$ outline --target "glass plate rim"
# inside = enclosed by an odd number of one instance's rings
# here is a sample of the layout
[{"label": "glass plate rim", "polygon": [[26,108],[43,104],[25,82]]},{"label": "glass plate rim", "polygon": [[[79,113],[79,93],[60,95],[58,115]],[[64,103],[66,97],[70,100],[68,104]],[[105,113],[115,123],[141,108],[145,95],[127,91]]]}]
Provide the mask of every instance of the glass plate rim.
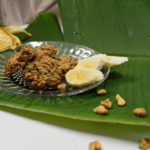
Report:
[{"label": "glass plate rim", "polygon": [[[23,96],[32,97],[46,97],[50,98],[55,97],[61,97],[74,95],[83,93],[84,92],[88,91],[94,88],[99,85],[104,81],[105,81],[108,76],[110,72],[110,67],[107,67],[109,68],[105,68],[107,69],[107,73],[106,73],[104,78],[102,78],[104,79],[99,81],[95,83],[94,83],[87,88],[85,88],[79,91],[74,91],[67,93],[63,93],[64,92],[63,90],[59,92],[63,92],[62,93],[58,95],[42,95],[40,94],[37,96],[36,95],[31,93],[32,94],[28,93],[22,93],[14,91],[9,90],[11,89],[7,89],[5,88],[0,86],[0,90],[13,94]],[[48,42],[55,43],[60,43],[67,44],[75,46],[79,46],[89,49],[95,53],[97,54],[99,53],[91,48],[87,47],[83,45],[79,45],[77,44],[64,42],[58,41],[32,41],[30,42],[22,43],[22,46],[21,44],[20,48],[27,44],[30,44],[34,42],[39,43],[44,42],[44,43]],[[42,91],[35,91],[40,93]],[[43,91],[46,92],[51,92],[49,91]],[[35,90],[30,90],[33,91]],[[16,49],[15,51],[17,51]],[[78,89],[80,89],[79,87]]]}]

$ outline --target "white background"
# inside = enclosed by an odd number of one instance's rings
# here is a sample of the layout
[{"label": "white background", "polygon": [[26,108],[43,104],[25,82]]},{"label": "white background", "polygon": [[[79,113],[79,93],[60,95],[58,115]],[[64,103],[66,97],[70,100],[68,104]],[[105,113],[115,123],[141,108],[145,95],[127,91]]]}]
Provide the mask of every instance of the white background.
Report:
[{"label": "white background", "polygon": [[99,140],[102,145],[102,150],[139,150],[139,142],[141,138],[150,137],[150,127],[142,126],[138,126],[115,124],[103,123],[84,121],[65,118],[56,116],[37,113],[21,110],[0,106],[0,150],[88,150],[89,142],[96,141],[94,140]]}]

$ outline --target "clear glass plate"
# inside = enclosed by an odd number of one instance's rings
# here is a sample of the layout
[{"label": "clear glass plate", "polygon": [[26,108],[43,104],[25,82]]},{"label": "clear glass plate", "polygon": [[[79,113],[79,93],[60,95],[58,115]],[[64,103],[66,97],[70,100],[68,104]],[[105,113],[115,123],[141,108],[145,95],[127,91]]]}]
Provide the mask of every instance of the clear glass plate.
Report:
[{"label": "clear glass plate", "polygon": [[94,88],[100,84],[107,78],[109,74],[110,68],[107,68],[103,70],[102,71],[104,75],[104,79],[91,85],[86,86],[79,88],[71,87],[71,86],[67,84],[66,79],[62,80],[62,83],[66,83],[67,87],[66,86],[66,90],[57,90],[51,89],[51,88],[45,91],[38,91],[32,90],[28,88],[28,83],[22,81],[21,74],[22,69],[21,69],[17,72],[11,75],[4,76],[3,74],[3,70],[5,69],[4,65],[6,60],[7,60],[13,55],[20,51],[22,47],[25,47],[26,45],[30,45],[35,48],[42,45],[53,45],[57,48],[58,48],[57,54],[55,56],[63,55],[67,55],[71,57],[75,57],[79,59],[87,58],[94,55],[98,54],[97,52],[87,47],[81,45],[77,45],[68,43],[60,42],[46,41],[44,41],[39,42],[31,42],[22,44],[22,46],[17,50],[11,50],[9,49],[5,51],[0,53],[0,89],[7,92],[15,94],[24,96],[37,97],[56,97],[73,95],[81,93],[89,90]]}]

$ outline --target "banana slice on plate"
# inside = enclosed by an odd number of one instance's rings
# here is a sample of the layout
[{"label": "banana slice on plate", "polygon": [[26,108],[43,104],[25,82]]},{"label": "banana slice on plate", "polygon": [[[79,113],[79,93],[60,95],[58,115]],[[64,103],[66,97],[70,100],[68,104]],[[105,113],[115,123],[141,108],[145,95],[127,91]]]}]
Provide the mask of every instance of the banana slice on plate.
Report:
[{"label": "banana slice on plate", "polygon": [[117,65],[119,65],[127,61],[128,61],[128,57],[124,57],[112,56],[108,56],[105,54],[97,54],[99,55],[95,55],[91,57],[85,59],[79,60],[77,66],[76,65],[75,69],[80,68],[91,68],[95,69],[100,70],[103,68],[110,67]]},{"label": "banana slice on plate", "polygon": [[75,69],[80,68],[88,68],[100,70],[104,65],[105,63],[104,64],[101,60],[101,58],[106,56],[106,54],[97,54],[99,55],[95,55],[91,57],[85,59],[79,60],[77,66],[76,65]]},{"label": "banana slice on plate", "polygon": [[103,79],[104,77],[103,73],[100,71],[95,69],[87,68],[79,68],[77,69],[73,69],[68,72],[67,71],[66,78],[66,79],[69,84],[70,85],[74,87],[81,87],[92,84]]},{"label": "banana slice on plate", "polygon": [[127,61],[128,61],[128,57],[124,57],[112,56],[106,56],[101,58],[101,62],[103,62],[105,64],[103,68],[109,67],[122,64],[123,63]]},{"label": "banana slice on plate", "polygon": [[99,54],[85,59],[79,60],[77,66],[73,69],[69,71],[66,75],[66,79],[69,84],[70,85],[76,87],[80,87],[92,84],[103,79],[104,77],[104,75],[98,70],[101,70],[103,68],[110,67],[116,65],[120,65],[120,64],[125,62],[129,60],[128,59],[127,57],[107,56],[106,54]]}]

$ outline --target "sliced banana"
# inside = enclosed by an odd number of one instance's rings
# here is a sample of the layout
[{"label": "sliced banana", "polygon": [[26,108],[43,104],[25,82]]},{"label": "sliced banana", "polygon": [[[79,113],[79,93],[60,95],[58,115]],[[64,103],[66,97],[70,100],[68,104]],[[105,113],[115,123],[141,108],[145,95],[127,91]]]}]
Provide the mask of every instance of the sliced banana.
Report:
[{"label": "sliced banana", "polygon": [[128,59],[127,57],[108,56],[105,54],[99,54],[85,59],[79,60],[77,66],[76,65],[75,69],[80,68],[91,68],[95,69],[100,70],[103,68],[115,66],[115,65],[119,65],[129,60]]},{"label": "sliced banana", "polygon": [[127,61],[128,61],[128,57],[124,57],[110,56],[106,56],[101,58],[101,62],[103,62],[105,64],[103,68],[105,68],[109,66],[109,67],[122,64],[123,63]]},{"label": "sliced banana", "polygon": [[127,57],[107,56],[106,54],[99,54],[85,59],[79,60],[77,66],[73,69],[69,71],[66,75],[66,79],[68,83],[72,86],[76,87],[80,87],[92,84],[103,79],[104,77],[104,75],[99,70],[106,67],[110,67],[116,65],[120,65],[120,64],[125,62],[129,60],[128,59]]},{"label": "sliced banana", "polygon": [[106,56],[106,54],[97,54],[99,55],[95,55],[91,57],[85,59],[79,60],[77,66],[76,65],[75,69],[80,68],[87,68],[96,69],[100,70],[104,65],[103,61],[102,63],[101,61],[100,57],[101,58]]},{"label": "sliced banana", "polygon": [[104,77],[103,73],[98,70],[89,68],[77,68],[79,69],[74,69],[69,71],[68,73],[67,71],[66,78],[66,79],[69,84],[70,85],[76,87],[80,87],[92,84],[103,79]]}]

